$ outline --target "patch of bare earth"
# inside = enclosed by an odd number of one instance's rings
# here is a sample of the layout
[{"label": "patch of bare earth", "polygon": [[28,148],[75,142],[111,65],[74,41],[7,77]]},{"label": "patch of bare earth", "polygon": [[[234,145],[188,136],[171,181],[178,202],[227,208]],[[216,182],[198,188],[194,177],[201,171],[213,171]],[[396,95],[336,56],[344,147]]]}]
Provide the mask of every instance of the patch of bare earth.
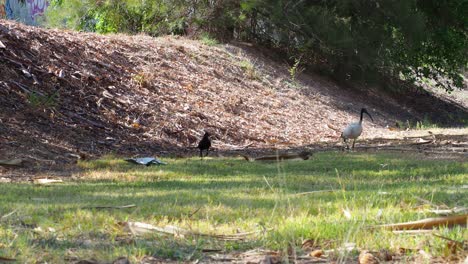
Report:
[{"label": "patch of bare earth", "polygon": [[0,159],[23,158],[34,164],[32,171],[66,171],[77,155],[84,157],[101,155],[110,152],[121,155],[196,155],[194,148],[205,129],[215,135],[214,147],[221,153],[246,148],[254,152],[274,148],[284,149],[309,147],[322,149],[337,147],[340,131],[350,121],[357,120],[360,108],[366,107],[374,117],[374,124],[365,119],[363,138],[386,137],[396,132],[388,130],[398,121],[422,119],[425,115],[436,116],[443,109],[450,112],[455,121],[468,116],[467,109],[430,95],[409,96],[404,98],[385,95],[373,89],[357,90],[339,86],[328,80],[313,74],[301,74],[296,82],[291,81],[287,65],[265,51],[241,43],[213,46],[207,46],[198,41],[174,36],[154,38],[148,36],[102,35],[30,27],[0,19],[0,40],[5,47],[0,48]]}]

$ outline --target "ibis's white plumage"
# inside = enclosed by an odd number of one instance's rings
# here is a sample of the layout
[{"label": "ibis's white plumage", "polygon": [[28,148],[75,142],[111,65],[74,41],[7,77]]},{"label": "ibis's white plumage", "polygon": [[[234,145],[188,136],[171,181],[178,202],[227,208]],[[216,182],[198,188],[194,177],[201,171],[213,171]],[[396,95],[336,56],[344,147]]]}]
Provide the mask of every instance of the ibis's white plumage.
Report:
[{"label": "ibis's white plumage", "polygon": [[371,119],[373,122],[373,119],[370,114],[369,114],[365,108],[362,108],[359,122],[352,123],[347,126],[343,131],[341,135],[341,136],[346,144],[346,145],[349,150],[348,142],[347,144],[347,139],[353,139],[353,144],[352,146],[354,149],[355,141],[361,134],[363,130],[362,122],[363,118],[363,114],[366,113]]},{"label": "ibis's white plumage", "polygon": [[352,123],[347,126],[344,130],[342,134],[342,137],[348,139],[354,139],[358,138],[361,134],[363,129],[362,124],[361,122],[355,122],[357,123]]}]

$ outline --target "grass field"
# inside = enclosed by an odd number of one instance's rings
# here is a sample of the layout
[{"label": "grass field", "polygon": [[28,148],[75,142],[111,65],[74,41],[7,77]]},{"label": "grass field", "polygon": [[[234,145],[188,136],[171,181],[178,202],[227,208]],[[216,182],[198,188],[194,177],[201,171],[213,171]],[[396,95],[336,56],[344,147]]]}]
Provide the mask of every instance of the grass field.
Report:
[{"label": "grass field", "polygon": [[[434,215],[426,210],[438,205],[453,207],[468,206],[468,193],[466,187],[468,176],[468,163],[458,161],[427,160],[403,154],[374,154],[326,152],[315,154],[311,160],[262,163],[229,158],[185,159],[164,159],[169,165],[146,167],[129,164],[114,157],[79,163],[84,171],[72,179],[65,179],[63,183],[47,186],[35,185],[31,183],[0,183],[0,256],[14,258],[20,263],[62,263],[69,260],[93,258],[107,262],[124,255],[135,263],[145,256],[151,255],[183,261],[201,258],[203,249],[220,249],[227,252],[257,248],[266,248],[286,252],[291,244],[300,254],[302,240],[311,239],[324,249],[338,248],[347,242],[356,243],[358,248],[373,250],[388,249],[396,252],[399,248],[422,249],[434,256],[446,256],[446,241],[429,234],[412,236],[397,234],[379,228],[371,229],[374,225],[422,219]],[[186,229],[209,234],[234,234],[238,232],[261,231],[246,241],[221,241],[208,237],[193,236],[175,237],[156,233],[137,237],[128,234],[118,222],[137,221],[159,226],[173,225]],[[468,238],[467,229],[459,228],[441,228],[435,233],[460,241]],[[85,207],[136,204],[138,206],[126,209],[90,209]],[[300,193],[327,189],[334,191],[296,195]],[[433,204],[421,203],[419,197],[429,201]]]}]

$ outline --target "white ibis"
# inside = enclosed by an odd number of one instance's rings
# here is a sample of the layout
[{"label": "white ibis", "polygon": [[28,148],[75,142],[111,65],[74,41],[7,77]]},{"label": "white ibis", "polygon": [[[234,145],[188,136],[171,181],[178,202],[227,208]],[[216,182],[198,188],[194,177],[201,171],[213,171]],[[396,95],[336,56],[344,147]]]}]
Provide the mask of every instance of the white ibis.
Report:
[{"label": "white ibis", "polygon": [[363,114],[366,113],[370,118],[373,122],[373,117],[369,114],[365,108],[362,108],[361,111],[360,118],[359,122],[352,123],[347,126],[344,130],[341,135],[341,137],[346,144],[347,149],[349,149],[349,145],[348,144],[347,139],[353,139],[352,149],[353,147],[354,149],[355,142],[357,138],[361,135],[363,129],[362,124],[363,118]]}]

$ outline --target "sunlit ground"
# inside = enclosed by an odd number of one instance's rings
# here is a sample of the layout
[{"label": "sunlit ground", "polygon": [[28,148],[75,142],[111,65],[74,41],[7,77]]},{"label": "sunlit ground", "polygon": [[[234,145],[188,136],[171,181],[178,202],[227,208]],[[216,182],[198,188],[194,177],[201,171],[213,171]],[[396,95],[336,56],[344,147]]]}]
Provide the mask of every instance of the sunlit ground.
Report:
[{"label": "sunlit ground", "polygon": [[[466,187],[468,177],[468,163],[459,161],[427,160],[408,154],[372,154],[328,152],[315,154],[310,160],[275,163],[248,162],[240,159],[167,159],[168,165],[147,167],[133,165],[113,157],[78,164],[86,170],[79,178],[48,186],[40,186],[30,183],[0,184],[0,256],[15,258],[21,263],[46,261],[50,263],[59,263],[65,260],[94,258],[107,262],[124,255],[134,262],[151,255],[180,260],[195,260],[201,257],[203,249],[220,249],[226,252],[251,249],[260,247],[285,251],[292,244],[300,254],[302,240],[311,239],[324,249],[338,248],[346,242],[355,243],[358,248],[373,250],[387,249],[394,252],[401,248],[412,249],[421,248],[434,256],[445,256],[447,241],[429,234],[411,235],[394,234],[381,228],[370,228],[376,225],[414,220],[436,216],[428,210],[440,204],[450,208],[468,206],[468,194]],[[156,233],[137,237],[132,236],[117,223],[127,221],[138,221],[162,227],[169,225],[207,234],[234,234],[240,232],[259,231],[246,241],[221,241],[208,237],[191,236],[175,237]],[[443,227],[434,232],[459,241],[468,238],[468,231],[461,227],[450,229]],[[91,209],[87,207],[136,204],[129,209]],[[332,191],[297,195],[301,193],[319,190]],[[421,198],[430,202],[421,202]]]}]

